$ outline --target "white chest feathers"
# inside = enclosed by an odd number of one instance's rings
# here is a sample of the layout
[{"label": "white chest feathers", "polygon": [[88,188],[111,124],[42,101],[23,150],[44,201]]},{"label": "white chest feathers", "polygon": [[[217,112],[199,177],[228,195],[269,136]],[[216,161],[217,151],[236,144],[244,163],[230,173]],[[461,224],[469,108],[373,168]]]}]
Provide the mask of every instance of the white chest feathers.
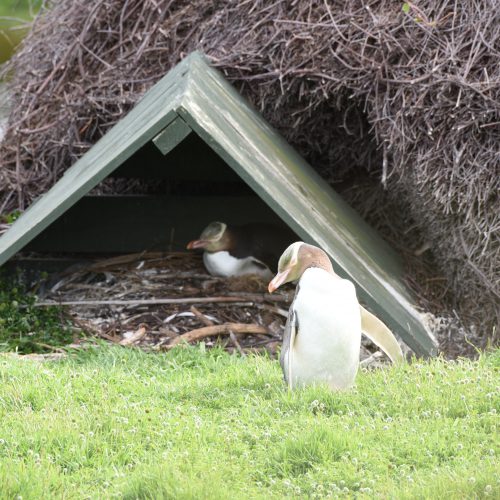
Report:
[{"label": "white chest feathers", "polygon": [[[351,282],[332,275],[322,269],[309,267],[303,274],[299,282],[299,290],[292,306],[297,323],[295,341],[291,347],[292,353],[291,367],[293,387],[314,384],[327,384],[333,389],[349,388],[354,382],[359,363],[361,332],[361,323],[360,308],[356,295],[354,286]],[[289,381],[288,366],[288,351],[283,356],[282,364],[285,374],[285,378]]]},{"label": "white chest feathers", "polygon": [[265,279],[271,279],[273,275],[270,270],[261,263],[252,257],[248,257],[240,259],[232,256],[226,251],[220,251],[218,252],[204,252],[203,257],[203,261],[206,268],[211,275],[223,277],[238,276],[250,274],[255,274],[260,276]]}]

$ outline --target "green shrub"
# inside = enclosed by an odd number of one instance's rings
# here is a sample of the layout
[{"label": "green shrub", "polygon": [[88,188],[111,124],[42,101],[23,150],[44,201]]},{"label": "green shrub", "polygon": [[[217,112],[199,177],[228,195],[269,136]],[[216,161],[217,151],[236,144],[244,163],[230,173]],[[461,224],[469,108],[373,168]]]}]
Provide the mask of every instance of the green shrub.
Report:
[{"label": "green shrub", "polygon": [[71,342],[72,338],[68,320],[61,309],[57,307],[41,308],[35,307],[36,296],[28,291],[20,279],[7,278],[0,275],[0,351],[17,351],[24,354],[29,353],[40,353],[53,351],[50,346],[58,347]]}]

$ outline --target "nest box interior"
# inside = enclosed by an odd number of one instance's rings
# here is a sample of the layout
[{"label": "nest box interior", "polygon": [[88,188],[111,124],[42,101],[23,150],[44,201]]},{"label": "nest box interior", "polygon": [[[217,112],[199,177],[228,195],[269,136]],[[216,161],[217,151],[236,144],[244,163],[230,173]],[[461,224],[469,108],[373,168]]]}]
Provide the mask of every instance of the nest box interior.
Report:
[{"label": "nest box interior", "polygon": [[285,224],[275,213],[241,178],[236,172],[195,133],[191,131],[173,148],[164,154],[153,140],[149,141],[112,173],[109,178],[135,186],[130,194],[114,195],[85,195],[28,244],[24,250],[40,252],[84,254],[111,253],[128,253],[148,251],[184,251],[189,240],[196,239],[209,222],[218,220],[231,224],[243,224],[251,222],[269,222],[279,226]]}]

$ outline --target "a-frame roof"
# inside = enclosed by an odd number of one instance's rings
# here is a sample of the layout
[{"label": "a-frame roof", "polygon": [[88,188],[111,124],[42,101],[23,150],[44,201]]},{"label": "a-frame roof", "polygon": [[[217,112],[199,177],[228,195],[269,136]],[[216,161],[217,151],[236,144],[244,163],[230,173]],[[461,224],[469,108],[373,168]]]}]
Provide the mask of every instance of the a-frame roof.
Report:
[{"label": "a-frame roof", "polygon": [[4,263],[150,140],[166,155],[191,132],[198,134],[303,240],[320,246],[330,255],[339,274],[355,282],[359,298],[419,355],[435,354],[435,341],[423,322],[403,281],[401,264],[397,255],[333,190],[294,150],[237,92],[199,53],[191,53],[144,95],[137,105],[77,162],[64,175],[51,189],[27,210],[0,239],[0,266]]}]

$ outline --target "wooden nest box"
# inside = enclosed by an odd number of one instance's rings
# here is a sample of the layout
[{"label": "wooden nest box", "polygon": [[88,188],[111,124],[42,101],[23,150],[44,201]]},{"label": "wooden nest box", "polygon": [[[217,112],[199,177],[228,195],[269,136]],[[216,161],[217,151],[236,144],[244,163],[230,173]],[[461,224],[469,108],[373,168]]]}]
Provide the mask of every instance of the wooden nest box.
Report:
[{"label": "wooden nest box", "polygon": [[[360,300],[377,315],[419,355],[429,356],[436,352],[435,342],[414,306],[415,302],[405,284],[400,259],[373,229],[367,225],[297,153],[236,91],[200,54],[195,52],[189,55],[148,91],[132,110],[64,174],[62,178],[27,210],[0,239],[0,267],[21,250],[60,252],[129,252],[171,248],[174,240],[179,248],[199,233],[208,222],[219,219],[229,223],[273,220],[287,224],[302,240],[322,247],[333,260],[336,272],[355,282]],[[178,184],[192,183],[200,192],[184,194],[174,191],[157,195],[125,196],[86,196],[95,187],[109,176],[143,179],[166,179]],[[222,194],[209,192],[214,186],[222,187]]]}]

